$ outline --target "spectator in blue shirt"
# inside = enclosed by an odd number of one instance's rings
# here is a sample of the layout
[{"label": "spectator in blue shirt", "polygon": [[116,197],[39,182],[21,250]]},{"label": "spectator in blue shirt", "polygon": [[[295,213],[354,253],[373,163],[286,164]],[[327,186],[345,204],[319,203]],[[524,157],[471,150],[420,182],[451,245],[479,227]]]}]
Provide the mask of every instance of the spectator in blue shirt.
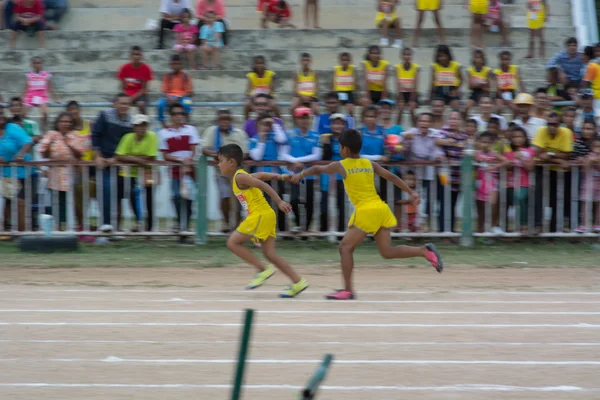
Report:
[{"label": "spectator in blue shirt", "polygon": [[[365,107],[362,113],[362,120],[363,124],[359,129],[362,136],[362,147],[360,155],[362,157],[374,161],[379,161],[383,162],[388,161],[388,157],[385,156],[385,149],[384,145],[385,141],[385,133],[383,127],[377,124],[379,113],[378,107],[374,105],[370,105]],[[387,187],[386,180],[379,178],[379,193],[383,201],[387,201]]]},{"label": "spectator in blue shirt", "polygon": [[[321,114],[314,119],[313,130],[318,132],[320,135],[327,134],[331,133],[331,116],[334,114],[340,113],[341,103],[336,92],[329,92],[325,97],[325,104],[327,112]],[[344,114],[345,116],[345,129],[353,129],[355,125],[354,118]]]},{"label": "spectator in blue shirt", "polygon": [[217,21],[217,16],[213,11],[209,11],[205,17],[205,24],[201,27],[199,36],[202,41],[201,47],[202,55],[202,64],[201,69],[220,69],[220,60],[219,51],[224,46],[222,36],[225,30],[224,25],[222,22]]},{"label": "spectator in blue shirt", "polygon": [[[322,151],[318,132],[309,129],[311,110],[306,107],[299,107],[294,110],[294,120],[296,127],[288,133],[288,144],[283,148],[282,155],[282,160],[290,163],[293,170],[297,172],[305,168],[304,163],[322,160]],[[296,227],[292,230],[295,232],[308,231],[311,223],[314,209],[314,176],[310,176],[303,180],[300,185],[291,185],[291,203],[294,214]],[[305,219],[303,227],[301,224],[301,219],[299,209],[301,188],[304,188],[305,194]]]},{"label": "spectator in blue shirt", "polygon": [[547,69],[554,67],[558,68],[560,72],[560,79],[561,83],[566,84],[571,81],[580,84],[583,77],[583,72],[585,65],[581,53],[577,51],[578,43],[577,38],[571,37],[565,43],[566,49],[554,55],[549,61],[547,65]]},{"label": "spectator in blue shirt", "polygon": [[[330,132],[320,135],[321,142],[323,147],[323,160],[327,160],[338,161],[342,159],[340,152],[340,146],[339,139],[342,133],[347,127],[349,117],[344,114],[336,113],[330,116]],[[320,209],[321,214],[320,221],[320,231],[325,232],[329,231],[328,223],[329,209],[328,205],[329,189],[329,175],[322,175],[320,179],[321,200]],[[345,213],[345,192],[342,180],[342,176],[336,173],[336,204],[338,212],[337,232],[344,232],[346,228]]]},{"label": "spectator in blue shirt", "polygon": [[[4,206],[4,222],[6,226],[1,228],[8,228],[12,222],[11,220],[12,212],[12,199],[17,199],[18,223],[18,230],[22,231],[25,230],[25,206],[26,178],[31,172],[24,167],[19,167],[5,166],[0,168],[2,180],[2,188],[5,199]],[[2,108],[0,108],[0,164],[14,162],[31,161],[31,156],[32,140],[25,130],[13,123],[8,123]]]},{"label": "spectator in blue shirt", "polygon": [[[282,149],[287,143],[287,137],[286,133],[274,120],[269,113],[261,113],[256,120],[258,134],[250,140],[250,158],[255,161],[276,161],[282,159]],[[255,167],[254,172],[277,172],[281,171],[278,167],[266,166],[264,167]],[[278,215],[278,225],[280,231],[285,231],[285,214],[279,210]],[[284,193],[284,181],[277,181],[277,190],[280,195]]]}]

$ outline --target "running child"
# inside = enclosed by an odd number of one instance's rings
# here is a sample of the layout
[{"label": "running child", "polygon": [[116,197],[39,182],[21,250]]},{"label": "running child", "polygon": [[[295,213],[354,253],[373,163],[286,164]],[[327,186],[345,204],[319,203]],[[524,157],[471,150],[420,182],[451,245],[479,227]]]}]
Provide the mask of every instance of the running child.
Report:
[{"label": "running child", "polygon": [[493,73],[491,68],[487,66],[485,54],[483,51],[478,49],[473,52],[472,65],[467,70],[468,85],[471,90],[471,94],[466,106],[464,113],[467,117],[471,108],[478,104],[482,96],[489,96],[490,90],[490,83],[493,77]]},{"label": "running child", "polygon": [[301,106],[309,108],[314,115],[318,115],[319,111],[318,106],[319,102],[318,97],[318,83],[316,73],[311,67],[312,59],[310,53],[302,53],[300,59],[300,69],[293,74],[293,86],[295,89],[295,95],[292,100],[290,107],[293,115],[293,110]]},{"label": "running child", "polygon": [[[254,277],[246,287],[248,289],[254,289],[263,285],[276,271],[274,266],[292,280],[292,285],[279,295],[284,298],[293,298],[309,287],[307,281],[301,278],[285,260],[276,254],[275,248],[276,228],[276,215],[274,211],[265,199],[263,192],[267,193],[277,204],[278,208],[288,214],[292,209],[291,205],[283,201],[275,191],[264,181],[279,180],[285,180],[288,176],[264,172],[249,174],[242,169],[242,164],[244,157],[243,151],[238,145],[230,144],[221,147],[218,152],[218,165],[222,174],[231,180],[233,192],[239,201],[247,216],[229,238],[226,246],[235,254],[258,270]],[[248,239],[260,244],[264,255],[271,264],[267,265],[258,259],[244,244]]]},{"label": "running child", "polygon": [[402,64],[395,64],[396,74],[396,90],[398,102],[398,112],[397,123],[402,125],[403,112],[406,107],[409,110],[412,124],[416,126],[416,109],[418,106],[418,90],[420,65],[412,62],[413,56],[413,50],[405,47],[402,51]]},{"label": "running child", "polygon": [[273,71],[266,68],[266,64],[265,57],[261,55],[253,57],[253,67],[252,71],[246,74],[247,79],[246,96],[244,108],[244,119],[248,121],[250,112],[253,110],[252,104],[255,96],[259,94],[264,94],[269,96],[269,101],[272,108],[278,118],[280,115],[278,107],[274,100],[275,96],[275,83],[276,73]]},{"label": "running child", "polygon": [[336,92],[339,100],[344,107],[346,114],[352,116],[353,114],[355,102],[354,93],[357,87],[356,69],[354,65],[351,64],[352,60],[350,53],[344,52],[339,55],[339,65],[334,66],[333,79],[332,81],[331,90]]},{"label": "running child", "polygon": [[344,289],[326,296],[327,299],[338,300],[348,300],[355,299],[356,295],[353,287],[352,276],[354,266],[353,252],[368,234],[373,234],[380,254],[387,259],[419,257],[424,257],[440,273],[443,269],[443,262],[434,244],[429,243],[422,247],[401,246],[391,247],[390,230],[397,226],[397,221],[389,207],[378,195],[374,184],[375,174],[393,183],[398,187],[409,194],[412,203],[418,205],[420,201],[419,195],[415,192],[399,177],[386,170],[378,164],[361,157],[362,139],[358,131],[351,129],[343,132],[340,141],[342,160],[334,162],[324,166],[314,166],[295,175],[291,179],[293,183],[298,183],[307,176],[338,173],[342,176],[346,192],[355,209],[348,225],[348,229],[344,236],[339,248],[341,259]]},{"label": "running child", "polygon": [[547,0],[528,0],[526,5],[527,9],[527,21],[530,32],[529,45],[529,50],[528,54],[525,58],[529,59],[534,57],[535,42],[535,38],[539,37],[540,54],[540,58],[545,59],[545,51],[544,28],[550,12],[548,2]]},{"label": "running child", "polygon": [[24,104],[28,107],[40,107],[40,111],[42,115],[42,121],[41,125],[42,131],[47,131],[48,111],[48,104],[52,98],[55,102],[59,102],[51,84],[52,73],[43,70],[43,59],[38,56],[31,58],[32,71],[25,73],[26,81],[24,92],[22,96]]}]

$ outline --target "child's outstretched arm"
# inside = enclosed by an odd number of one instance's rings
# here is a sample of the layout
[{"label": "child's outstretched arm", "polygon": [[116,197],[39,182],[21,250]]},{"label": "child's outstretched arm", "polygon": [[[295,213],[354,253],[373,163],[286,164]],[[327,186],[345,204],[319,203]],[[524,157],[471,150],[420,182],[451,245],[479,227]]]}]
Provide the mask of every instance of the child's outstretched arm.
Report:
[{"label": "child's outstretched arm", "polygon": [[258,180],[263,181],[286,180],[286,178],[290,175],[264,172],[258,172],[250,174],[250,176]]},{"label": "child's outstretched arm", "polygon": [[297,184],[303,179],[308,176],[313,176],[317,175],[338,173],[344,175],[345,175],[344,169],[339,161],[338,161],[325,165],[321,165],[313,166],[307,169],[302,171],[298,174],[296,174],[291,178],[291,182]]},{"label": "child's outstretched arm", "polygon": [[[261,190],[265,193],[274,201],[275,201],[279,209],[284,212],[288,213],[292,210],[291,205],[283,201],[280,197],[275,191],[272,187],[263,181],[258,179],[251,175],[243,174],[239,174],[235,177],[238,187],[242,188],[255,187]],[[278,174],[267,174],[272,175],[279,176]]]},{"label": "child's outstretched arm", "polygon": [[380,166],[378,163],[372,162],[374,173],[383,178],[393,183],[397,187],[406,192],[410,195],[410,200],[412,204],[418,205],[420,202],[420,196],[409,187],[401,178]]}]

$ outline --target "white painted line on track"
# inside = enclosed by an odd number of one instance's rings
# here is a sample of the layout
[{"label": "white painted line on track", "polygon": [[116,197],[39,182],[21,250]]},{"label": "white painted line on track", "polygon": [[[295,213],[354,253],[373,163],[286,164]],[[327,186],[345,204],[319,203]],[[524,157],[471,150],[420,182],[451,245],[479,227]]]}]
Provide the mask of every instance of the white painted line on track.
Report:
[{"label": "white painted line on track", "polygon": [[[546,343],[542,342],[397,342],[375,341],[362,341],[358,342],[352,341],[253,341],[252,343],[258,345],[323,345],[330,346],[334,345],[341,346],[423,346],[458,347],[481,346],[504,347],[520,346],[529,347],[595,347],[600,346],[600,342],[550,342]],[[239,340],[192,340],[188,341],[184,340],[85,340],[47,339],[31,340],[9,339],[0,339],[0,343],[19,343],[42,344],[97,344],[101,343],[114,344],[191,344],[195,345],[202,344],[239,344]]]},{"label": "white painted line on track", "polygon": [[[531,387],[481,384],[457,384],[459,385],[435,386],[337,386],[324,385],[319,388],[326,391],[441,391],[446,392],[450,391],[457,392],[599,392],[600,388],[585,388],[574,386],[549,386]],[[140,384],[82,383],[0,383],[0,387],[33,388],[111,388],[154,389],[231,389],[231,385],[217,384]],[[293,385],[244,385],[244,389],[253,390],[300,390],[305,387]]]},{"label": "white painted line on track", "polygon": [[[600,361],[588,360],[565,361],[501,360],[404,360],[400,359],[382,360],[353,360],[335,359],[334,364],[355,365],[523,365],[546,366],[569,366],[600,365]],[[117,363],[140,364],[235,364],[238,360],[230,359],[130,359],[113,356],[109,356],[104,359],[66,358],[10,358],[0,359],[0,363],[19,362],[54,363]],[[313,364],[317,365],[323,360],[306,359],[302,360],[294,359],[252,359],[246,361],[251,364]]]},{"label": "white painted line on track", "polygon": [[[576,323],[578,324],[372,324],[320,323],[256,323],[252,326],[271,327],[314,327],[321,328],[332,327],[361,328],[366,327],[389,328],[414,327],[437,327],[476,328],[587,328],[600,328],[600,324]],[[239,327],[243,325],[239,323],[198,323],[176,322],[0,322],[0,326],[118,326],[122,327],[137,326],[186,326],[227,327]]]},{"label": "white painted line on track", "polygon": [[39,302],[56,301],[79,300],[87,299],[99,302],[113,301],[122,302],[157,303],[254,303],[273,303],[277,304],[312,303],[329,304],[334,305],[365,304],[600,304],[600,301],[587,301],[583,300],[579,301],[516,301],[494,300],[489,301],[483,300],[355,300],[348,302],[333,301],[324,299],[255,299],[251,298],[237,299],[185,299],[181,298],[163,299],[125,299],[110,296],[112,297],[75,297],[53,298],[4,298],[0,300],[13,301],[34,301]]},{"label": "white painted line on track", "polygon": [[[320,314],[361,315],[375,314],[384,315],[600,315],[600,312],[588,311],[544,311],[540,312],[532,311],[430,311],[404,311],[350,310],[259,310],[260,314]],[[107,310],[95,309],[86,310],[78,309],[0,309],[0,313],[63,313],[86,314],[192,314],[240,314],[244,312],[240,310],[164,310],[158,309],[154,310],[134,309],[111,309]]]}]

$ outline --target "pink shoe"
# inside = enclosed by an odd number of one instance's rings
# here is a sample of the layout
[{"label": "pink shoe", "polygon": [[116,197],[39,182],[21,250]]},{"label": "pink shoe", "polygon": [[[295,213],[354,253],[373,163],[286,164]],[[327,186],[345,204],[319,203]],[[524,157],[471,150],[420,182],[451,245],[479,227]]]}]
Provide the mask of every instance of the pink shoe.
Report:
[{"label": "pink shoe", "polygon": [[443,262],[439,253],[435,245],[431,243],[427,243],[425,246],[426,250],[426,256],[425,254],[426,259],[430,262],[437,272],[441,273],[443,270]]},{"label": "pink shoe", "polygon": [[593,227],[593,232],[596,233],[600,233],[600,225],[597,225]]},{"label": "pink shoe", "polygon": [[580,226],[574,231],[577,233],[587,233],[589,231],[587,227],[585,226]]},{"label": "pink shoe", "polygon": [[339,290],[331,294],[325,296],[326,299],[333,300],[354,300],[356,295],[352,292],[344,290]]}]

